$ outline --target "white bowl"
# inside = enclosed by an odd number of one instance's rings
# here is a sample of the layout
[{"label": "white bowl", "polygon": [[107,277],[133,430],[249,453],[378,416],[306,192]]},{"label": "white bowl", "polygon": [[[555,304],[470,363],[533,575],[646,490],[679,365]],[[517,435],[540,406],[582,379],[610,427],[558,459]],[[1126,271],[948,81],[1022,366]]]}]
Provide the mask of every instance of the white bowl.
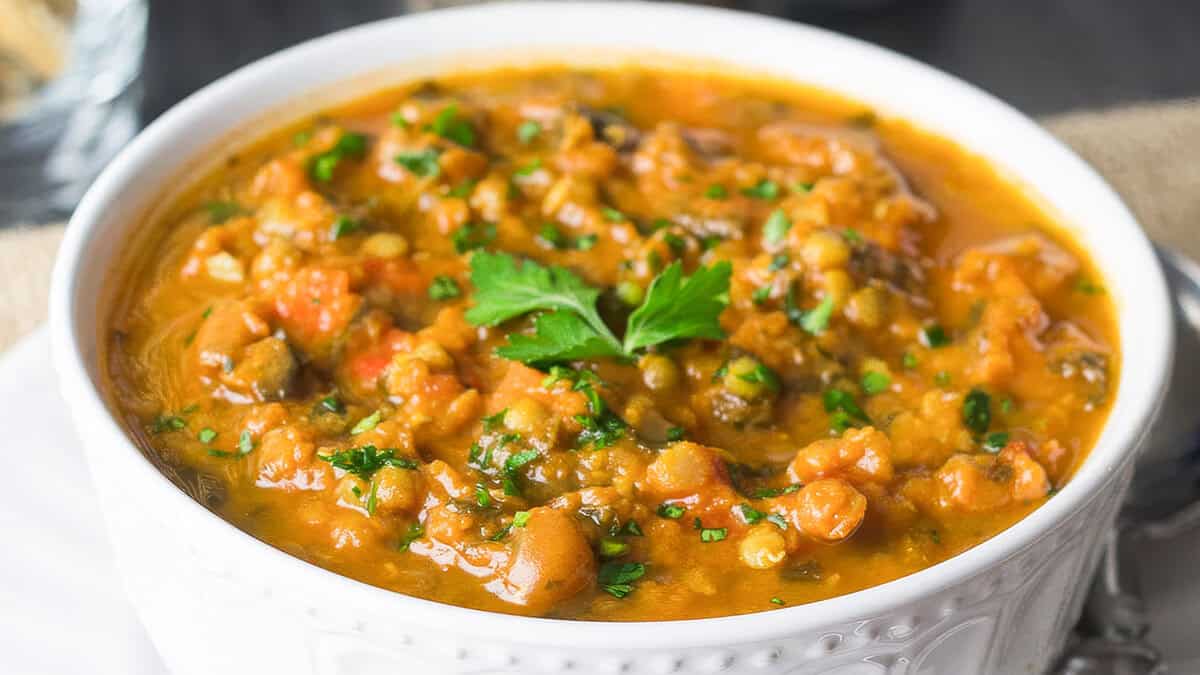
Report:
[{"label": "white bowl", "polygon": [[[398,673],[763,673],[1036,673],[1046,670],[1080,611],[1083,594],[1163,389],[1172,349],[1167,297],[1161,271],[1139,226],[1112,190],[1086,165],[1033,122],[976,88],[891,52],[814,28],[728,11],[658,4],[540,3],[489,5],[409,16],[348,30],[289,49],[224,77],[173,108],[142,133],[95,182],[72,218],[55,271],[52,304],[54,353],[63,391],[85,447],[130,596],[166,663],[178,674],[255,673],[390,675]],[[378,83],[381,68],[395,77],[444,72],[465,62],[526,63],[538,52],[566,63],[593,64],[616,53],[666,53],[780,76],[834,90],[962,143],[1034,190],[1095,257],[1119,312],[1123,363],[1116,402],[1100,440],[1074,479],[1042,508],[998,536],[952,559],[896,581],[821,602],[750,615],[701,620],[646,623],[602,623],[524,618],[449,606],[389,592],[334,574],[278,551],[221,520],[174,484],[130,441],[99,386],[105,316],[117,261],[148,213],[230,134],[296,100],[329,100],[312,93],[345,82]],[[174,475],[201,500],[209,487]]]}]

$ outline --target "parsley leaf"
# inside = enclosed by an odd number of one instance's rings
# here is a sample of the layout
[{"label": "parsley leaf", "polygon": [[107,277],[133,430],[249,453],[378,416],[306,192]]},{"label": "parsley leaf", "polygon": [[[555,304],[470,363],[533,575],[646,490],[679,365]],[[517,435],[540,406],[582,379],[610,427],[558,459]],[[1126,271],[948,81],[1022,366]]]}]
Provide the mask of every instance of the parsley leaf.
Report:
[{"label": "parsley leaf", "polygon": [[651,282],[642,304],[629,316],[624,343],[625,352],[631,353],[636,349],[681,338],[700,338],[719,339],[725,336],[718,319],[728,302],[728,290],[732,267],[728,261],[718,262],[711,266],[698,268],[693,275],[685,280],[682,274],[682,265],[677,261],[669,266]]},{"label": "parsley leaf", "polygon": [[461,294],[461,290],[454,278],[447,275],[438,275],[434,277],[428,290],[428,296],[433,300],[438,301],[456,298]]},{"label": "parsley leaf", "polygon": [[516,132],[518,140],[523,144],[528,145],[540,135],[542,131],[542,126],[538,121],[528,120],[519,125]]},{"label": "parsley leaf", "polygon": [[433,122],[427,125],[426,129],[442,137],[466,147],[473,147],[475,143],[475,131],[471,124],[458,116],[458,108],[456,104],[451,104],[438,113]]},{"label": "parsley leaf", "polygon": [[779,185],[773,181],[766,179],[762,179],[752,186],[744,188],[740,191],[746,196],[758,199],[767,200],[772,200],[779,196]]},{"label": "parsley leaf", "polygon": [[776,245],[782,243],[793,224],[782,209],[776,209],[769,216],[763,227],[763,237],[766,242],[771,245]]},{"label": "parsley leaf", "polygon": [[211,201],[204,204],[204,209],[208,212],[210,224],[221,224],[233,217],[244,213],[243,209],[238,203],[231,201]]},{"label": "parsley leaf", "polygon": [[623,598],[633,591],[633,583],[642,578],[645,573],[645,565],[641,563],[625,562],[608,562],[601,566],[598,573],[598,582],[603,590],[617,598]]},{"label": "parsley leaf", "polygon": [[418,151],[400,153],[393,158],[395,162],[417,177],[434,177],[440,174],[439,156],[440,152],[434,148]]},{"label": "parsley leaf", "polygon": [[978,388],[973,388],[964,399],[962,409],[963,421],[966,426],[978,434],[983,434],[987,432],[991,422],[990,396],[984,391]]},{"label": "parsley leaf", "polygon": [[342,135],[331,149],[313,156],[309,161],[308,168],[310,176],[315,180],[322,182],[328,182],[332,180],[336,167],[340,164],[341,160],[348,157],[360,159],[365,155],[367,140],[366,136],[359,133],[347,132]]}]

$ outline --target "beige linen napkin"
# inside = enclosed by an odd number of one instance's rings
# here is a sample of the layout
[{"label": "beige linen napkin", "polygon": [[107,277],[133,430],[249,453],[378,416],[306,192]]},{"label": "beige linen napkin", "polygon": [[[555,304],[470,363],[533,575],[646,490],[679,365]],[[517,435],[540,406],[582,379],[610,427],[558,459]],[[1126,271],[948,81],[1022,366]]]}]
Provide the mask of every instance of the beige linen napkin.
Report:
[{"label": "beige linen napkin", "polygon": [[[1194,158],[1200,153],[1200,100],[1138,105],[1105,111],[1073,113],[1044,119],[1046,126],[1090,162],[1117,188],[1153,238],[1200,260],[1200,162]],[[5,277],[0,289],[0,352],[45,319],[47,291],[52,260],[63,230],[61,224],[0,233],[0,267]]]}]

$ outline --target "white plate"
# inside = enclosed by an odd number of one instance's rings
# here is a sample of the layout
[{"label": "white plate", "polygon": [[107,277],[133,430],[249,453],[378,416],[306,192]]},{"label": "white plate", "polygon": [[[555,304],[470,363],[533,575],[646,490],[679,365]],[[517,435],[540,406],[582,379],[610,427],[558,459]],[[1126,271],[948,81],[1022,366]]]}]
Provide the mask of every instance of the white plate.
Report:
[{"label": "white plate", "polygon": [[167,672],[128,604],[111,558],[105,527],[94,498],[91,481],[52,371],[48,333],[44,325],[0,357],[0,427],[5,468],[0,474],[0,532],[5,540],[0,546],[0,673],[26,675],[163,675]]},{"label": "white plate", "polygon": [[[111,558],[102,520],[95,505],[90,479],[53,376],[47,330],[44,325],[0,358],[0,430],[5,434],[6,469],[0,491],[0,529],[7,543],[0,550],[0,673],[31,675],[164,675],[166,671],[126,601]],[[1150,638],[1166,653],[1171,673],[1186,675],[1200,673],[1200,641],[1195,640],[1194,627],[1200,625],[1200,583],[1196,583],[1196,562],[1200,560],[1200,531],[1183,541],[1157,542],[1144,553],[1141,570],[1154,627]]]}]

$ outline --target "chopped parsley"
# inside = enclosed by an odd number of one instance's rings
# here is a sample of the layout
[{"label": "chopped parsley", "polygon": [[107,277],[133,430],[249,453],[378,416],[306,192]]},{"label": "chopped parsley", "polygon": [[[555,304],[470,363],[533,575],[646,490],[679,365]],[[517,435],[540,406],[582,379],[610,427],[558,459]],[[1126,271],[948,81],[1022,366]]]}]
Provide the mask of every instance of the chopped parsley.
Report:
[{"label": "chopped parsley", "polygon": [[518,139],[522,144],[527,145],[533,142],[542,132],[542,126],[538,121],[528,120],[523,122],[517,127],[516,134]]},{"label": "chopped parsley", "polygon": [[598,241],[598,235],[594,234],[588,234],[580,237],[576,239],[574,245],[577,250],[584,251],[592,249]]},{"label": "chopped parsley", "polygon": [[771,286],[764,286],[754,290],[751,297],[753,304],[758,305],[762,305],[769,299],[771,291]]},{"label": "chopped parsley", "polygon": [[779,195],[780,190],[778,184],[771,180],[767,179],[762,179],[752,186],[746,187],[741,190],[742,194],[752,198],[764,200],[771,200],[776,199]]},{"label": "chopped parsley", "polygon": [[643,532],[636,520],[629,520],[622,528],[620,532],[621,534],[629,536],[643,536]]},{"label": "chopped parsley", "polygon": [[367,137],[363,134],[345,131],[332,148],[314,156],[309,160],[308,169],[310,177],[319,182],[328,182],[332,180],[336,169],[343,159],[348,158],[361,159],[366,153]]},{"label": "chopped parsley", "polygon": [[150,429],[153,434],[163,433],[169,431],[179,431],[185,429],[187,425],[186,421],[182,416],[176,415],[164,414],[156,417],[152,423]]},{"label": "chopped parsley", "polygon": [[944,329],[940,324],[935,323],[925,326],[920,333],[920,338],[923,345],[930,348],[940,348],[949,345],[951,341]]},{"label": "chopped parsley", "polygon": [[683,506],[671,503],[663,503],[658,508],[656,512],[658,516],[669,519],[679,519],[685,514],[686,510]]},{"label": "chopped parsley", "polygon": [[823,404],[826,411],[830,413],[831,429],[839,434],[856,423],[870,424],[871,420],[855,400],[852,394],[841,389],[833,388],[825,391],[823,395]]},{"label": "chopped parsley", "polygon": [[1104,288],[1085,277],[1080,276],[1076,280],[1074,286],[1074,290],[1086,295],[1099,295],[1104,293]]},{"label": "chopped parsley", "polygon": [[512,527],[524,527],[528,522],[531,514],[527,511],[518,511],[513,514]]},{"label": "chopped parsley", "polygon": [[771,261],[768,267],[768,270],[773,272],[781,270],[788,265],[790,261],[788,255],[780,253],[774,256]]},{"label": "chopped parsley", "polygon": [[339,415],[345,413],[345,407],[341,400],[335,395],[331,395],[321,398],[318,405],[325,410]]},{"label": "chopped parsley", "polygon": [[757,362],[754,368],[748,372],[737,374],[739,379],[752,384],[763,384],[769,391],[776,392],[780,390],[781,384],[777,375],[768,367],[760,362]]},{"label": "chopped parsley", "polygon": [[700,530],[700,537],[702,542],[707,543],[713,543],[721,541],[727,538],[728,532],[727,528],[706,528],[702,527]]},{"label": "chopped parsley", "polygon": [[951,381],[951,376],[948,371],[942,370],[935,373],[934,378],[935,384],[942,387],[945,387],[949,385]]},{"label": "chopped parsley", "polygon": [[847,228],[843,230],[843,236],[847,242],[853,245],[862,244],[864,240],[861,234],[855,228]]},{"label": "chopped parsley", "polygon": [[603,538],[599,544],[599,554],[605,558],[615,558],[620,557],[628,553],[631,547],[628,543],[614,538]]},{"label": "chopped parsley", "polygon": [[198,432],[197,437],[200,442],[207,445],[212,443],[218,435],[216,431],[208,427],[205,427]]},{"label": "chopped parsley", "polygon": [[542,161],[540,158],[536,158],[529,163],[513,171],[515,176],[524,177],[531,175],[543,167]]},{"label": "chopped parsley", "polygon": [[505,408],[493,414],[483,417],[481,420],[483,427],[483,431],[486,433],[492,432],[501,426],[509,408]]},{"label": "chopped parsley", "polygon": [[[255,444],[248,430],[243,430],[240,435],[236,452],[231,452],[210,448],[206,451],[210,456],[226,458],[238,458],[243,457],[253,451]],[[216,436],[214,431],[212,438]]]},{"label": "chopped parsley", "polygon": [[798,491],[802,486],[799,484],[793,484],[782,488],[763,487],[757,488],[752,492],[750,496],[757,499],[773,498],[792,493]]},{"label": "chopped parsley", "polygon": [[359,434],[373,430],[382,419],[382,412],[377,410],[369,415],[361,419],[351,428],[350,432],[353,436]]},{"label": "chopped parsley", "polygon": [[984,439],[983,446],[984,450],[991,453],[998,453],[1009,443],[1010,435],[1008,432],[993,432],[986,435]]},{"label": "chopped parsley", "polygon": [[362,221],[354,219],[344,215],[341,215],[336,218],[330,228],[330,240],[337,240],[358,230],[362,227]]},{"label": "chopped parsley", "polygon": [[782,209],[776,209],[769,216],[763,226],[763,237],[766,242],[772,246],[777,245],[783,242],[792,225],[791,221]]},{"label": "chopped parsley", "polygon": [[566,238],[558,228],[553,223],[545,223],[539,231],[538,236],[539,240],[551,248],[558,249],[565,248],[567,242]]},{"label": "chopped parsley", "polygon": [[208,213],[210,224],[221,224],[233,217],[244,213],[243,209],[238,203],[231,201],[210,201],[204,204],[204,208]]},{"label": "chopped parsley", "polygon": [[426,130],[434,133],[446,139],[468,148],[474,147],[476,138],[475,131],[470,122],[458,116],[458,108],[456,104],[451,104],[442,110],[438,114],[430,124],[426,126]]},{"label": "chopped parsley", "polygon": [[469,223],[457,229],[452,235],[451,240],[456,253],[462,254],[474,250],[481,249],[493,242],[498,234],[495,224],[489,223]]},{"label": "chopped parsley", "polygon": [[394,157],[394,161],[403,167],[415,176],[423,178],[436,177],[440,172],[439,158],[440,154],[439,150],[431,148],[423,150],[400,153]]},{"label": "chopped parsley", "polygon": [[786,604],[781,598],[777,597],[773,597],[769,599],[771,603],[777,605],[782,606]]},{"label": "chopped parsley", "polygon": [[417,461],[406,457],[398,456],[396,449],[389,448],[380,450],[375,445],[367,445],[338,451],[328,455],[316,454],[318,459],[328,462],[334,467],[355,475],[365,480],[369,480],[374,473],[383,467],[388,466],[411,470],[416,470],[419,466]]},{"label": "chopped parsley", "polygon": [[728,191],[723,185],[717,184],[712,184],[705,190],[704,194],[705,198],[713,200],[725,200],[728,196]]},{"label": "chopped parsley", "polygon": [[450,189],[447,194],[451,197],[458,198],[466,198],[470,196],[477,183],[474,179],[465,179],[458,185]]},{"label": "chopped parsley", "polygon": [[744,521],[748,524],[754,524],[764,519],[767,514],[754,508],[747,503],[743,503],[738,506],[739,513]]},{"label": "chopped parsley", "polygon": [[373,517],[377,506],[377,494],[378,482],[372,482],[366,505],[366,510],[369,516]]},{"label": "chopped parsley", "polygon": [[634,590],[633,584],[645,575],[645,567],[644,563],[628,562],[608,562],[601,566],[598,573],[598,581],[602,590],[617,598],[624,598]]},{"label": "chopped parsley", "polygon": [[667,441],[674,442],[683,440],[685,436],[685,429],[677,426],[667,428],[666,437]]},{"label": "chopped parsley", "polygon": [[475,491],[476,503],[482,508],[489,508],[492,504],[492,499],[490,494],[484,485],[480,483],[475,485]]},{"label": "chopped parsley", "polygon": [[916,368],[918,364],[918,358],[911,352],[906,351],[902,356],[901,363],[904,368],[911,370]]},{"label": "chopped parsley", "polygon": [[775,525],[782,530],[787,530],[788,524],[783,515],[779,514],[770,514],[765,517],[767,521]]},{"label": "chopped parsley", "polygon": [[428,295],[432,300],[439,301],[456,298],[461,295],[461,290],[456,280],[452,277],[445,275],[438,275],[434,277],[428,290]]},{"label": "chopped parsley", "polygon": [[611,207],[602,207],[601,212],[605,219],[611,222],[616,223],[625,222],[628,218],[620,211]]},{"label": "chopped parsley", "polygon": [[973,388],[966,396],[963,401],[962,412],[962,418],[965,425],[977,434],[983,434],[987,432],[991,422],[990,396],[980,388]]},{"label": "chopped parsley", "polygon": [[402,552],[408,551],[412,543],[424,535],[424,527],[419,523],[413,522],[409,527],[407,531],[400,541],[399,550]]},{"label": "chopped parsley", "polygon": [[789,288],[785,301],[785,313],[790,322],[813,335],[820,335],[827,329],[835,307],[832,295],[827,295],[819,302],[817,306],[807,311],[799,308],[795,299],[795,286]]}]

